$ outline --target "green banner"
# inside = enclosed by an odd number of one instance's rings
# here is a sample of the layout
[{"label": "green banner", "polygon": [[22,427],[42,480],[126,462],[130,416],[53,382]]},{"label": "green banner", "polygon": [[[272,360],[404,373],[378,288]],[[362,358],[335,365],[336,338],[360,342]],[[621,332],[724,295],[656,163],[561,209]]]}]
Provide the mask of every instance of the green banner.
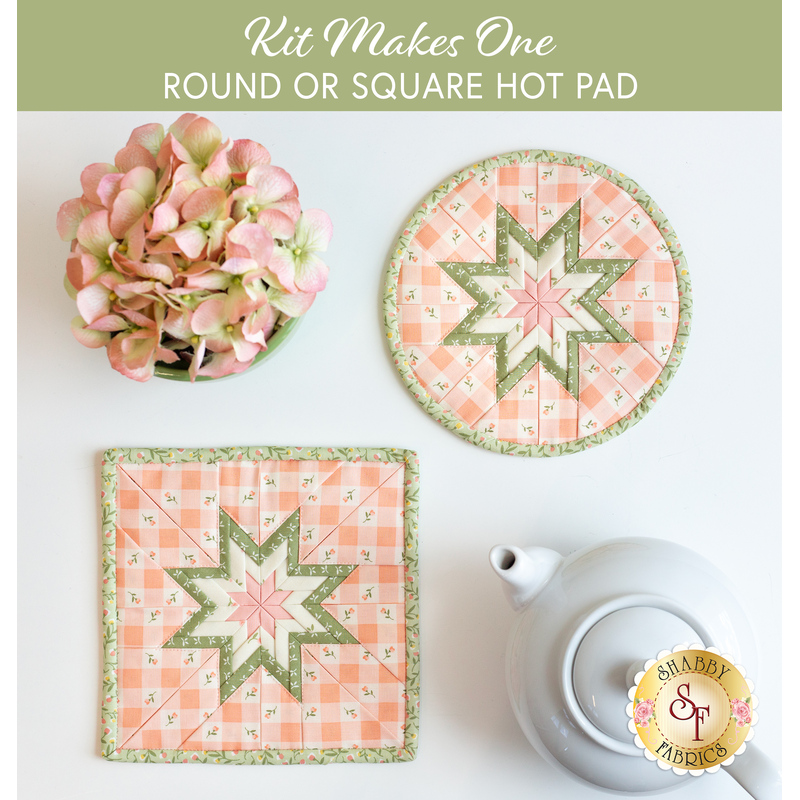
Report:
[{"label": "green banner", "polygon": [[534,0],[479,4],[445,1],[388,4],[351,0],[293,3],[283,0],[245,0],[229,4],[208,0],[140,0],[134,4],[100,0],[45,1],[18,5],[18,110],[558,110],[778,110],[781,106],[781,5],[779,0],[659,0]]}]

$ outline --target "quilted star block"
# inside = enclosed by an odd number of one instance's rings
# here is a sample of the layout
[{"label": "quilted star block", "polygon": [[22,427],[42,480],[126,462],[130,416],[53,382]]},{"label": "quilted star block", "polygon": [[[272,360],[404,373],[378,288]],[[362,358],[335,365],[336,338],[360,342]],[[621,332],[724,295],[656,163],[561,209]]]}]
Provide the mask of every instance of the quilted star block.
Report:
[{"label": "quilted star block", "polygon": [[407,761],[416,756],[419,675],[417,537],[418,459],[411,451],[264,447],[209,450],[109,449],[103,461],[103,615],[104,663],[101,741],[105,758],[130,762],[303,763]]},{"label": "quilted star block", "polygon": [[528,150],[495,157],[468,167],[437,186],[408,221],[388,263],[384,306],[387,340],[394,363],[415,398],[430,416],[472,443],[502,453],[529,456],[555,456],[591,448],[631,428],[653,408],[676,372],[687,345],[692,315],[691,290],[683,252],[673,228],[655,201],[626,175],[586,157],[552,151]]}]

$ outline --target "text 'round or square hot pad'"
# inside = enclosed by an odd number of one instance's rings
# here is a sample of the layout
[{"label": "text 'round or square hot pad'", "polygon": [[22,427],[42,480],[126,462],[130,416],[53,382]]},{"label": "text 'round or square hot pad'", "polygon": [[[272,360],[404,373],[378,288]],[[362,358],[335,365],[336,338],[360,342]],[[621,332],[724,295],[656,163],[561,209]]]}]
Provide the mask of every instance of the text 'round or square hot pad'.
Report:
[{"label": "text 'round or square hot pad'", "polygon": [[384,302],[387,338],[396,366],[419,403],[433,418],[473,443],[498,452],[532,456],[562,455],[594,446],[630,428],[654,406],[675,373],[687,343],[692,313],[691,292],[685,258],[671,225],[654,200],[624,174],[587,158],[559,152],[532,150],[497,156],[463,170],[435,189],[412,216],[390,258]]}]

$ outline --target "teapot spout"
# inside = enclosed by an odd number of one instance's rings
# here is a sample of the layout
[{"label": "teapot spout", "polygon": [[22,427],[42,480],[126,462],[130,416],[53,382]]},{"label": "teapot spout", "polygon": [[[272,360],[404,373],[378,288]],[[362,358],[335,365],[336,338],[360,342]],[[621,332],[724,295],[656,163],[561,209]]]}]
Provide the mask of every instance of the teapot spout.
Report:
[{"label": "teapot spout", "polygon": [[560,554],[550,549],[539,547],[520,548],[506,545],[497,545],[490,551],[489,560],[494,570],[504,582],[504,590],[510,604],[515,611],[520,611],[526,606],[542,591],[559,568],[563,559]]}]

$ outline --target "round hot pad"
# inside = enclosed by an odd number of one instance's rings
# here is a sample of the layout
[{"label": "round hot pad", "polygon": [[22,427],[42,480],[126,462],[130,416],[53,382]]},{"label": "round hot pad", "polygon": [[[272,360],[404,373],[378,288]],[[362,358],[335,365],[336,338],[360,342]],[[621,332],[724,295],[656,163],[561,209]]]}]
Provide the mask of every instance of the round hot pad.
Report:
[{"label": "round hot pad", "polygon": [[588,158],[559,152],[532,150],[495,157],[461,171],[435,189],[416,211],[400,237],[389,263],[384,303],[387,338],[396,365],[416,399],[433,418],[471,442],[498,452],[534,456],[559,455],[598,445],[635,424],[655,405],[677,368],[687,342],[692,312],[689,278],[683,253],[670,223],[653,200],[629,177]]}]

